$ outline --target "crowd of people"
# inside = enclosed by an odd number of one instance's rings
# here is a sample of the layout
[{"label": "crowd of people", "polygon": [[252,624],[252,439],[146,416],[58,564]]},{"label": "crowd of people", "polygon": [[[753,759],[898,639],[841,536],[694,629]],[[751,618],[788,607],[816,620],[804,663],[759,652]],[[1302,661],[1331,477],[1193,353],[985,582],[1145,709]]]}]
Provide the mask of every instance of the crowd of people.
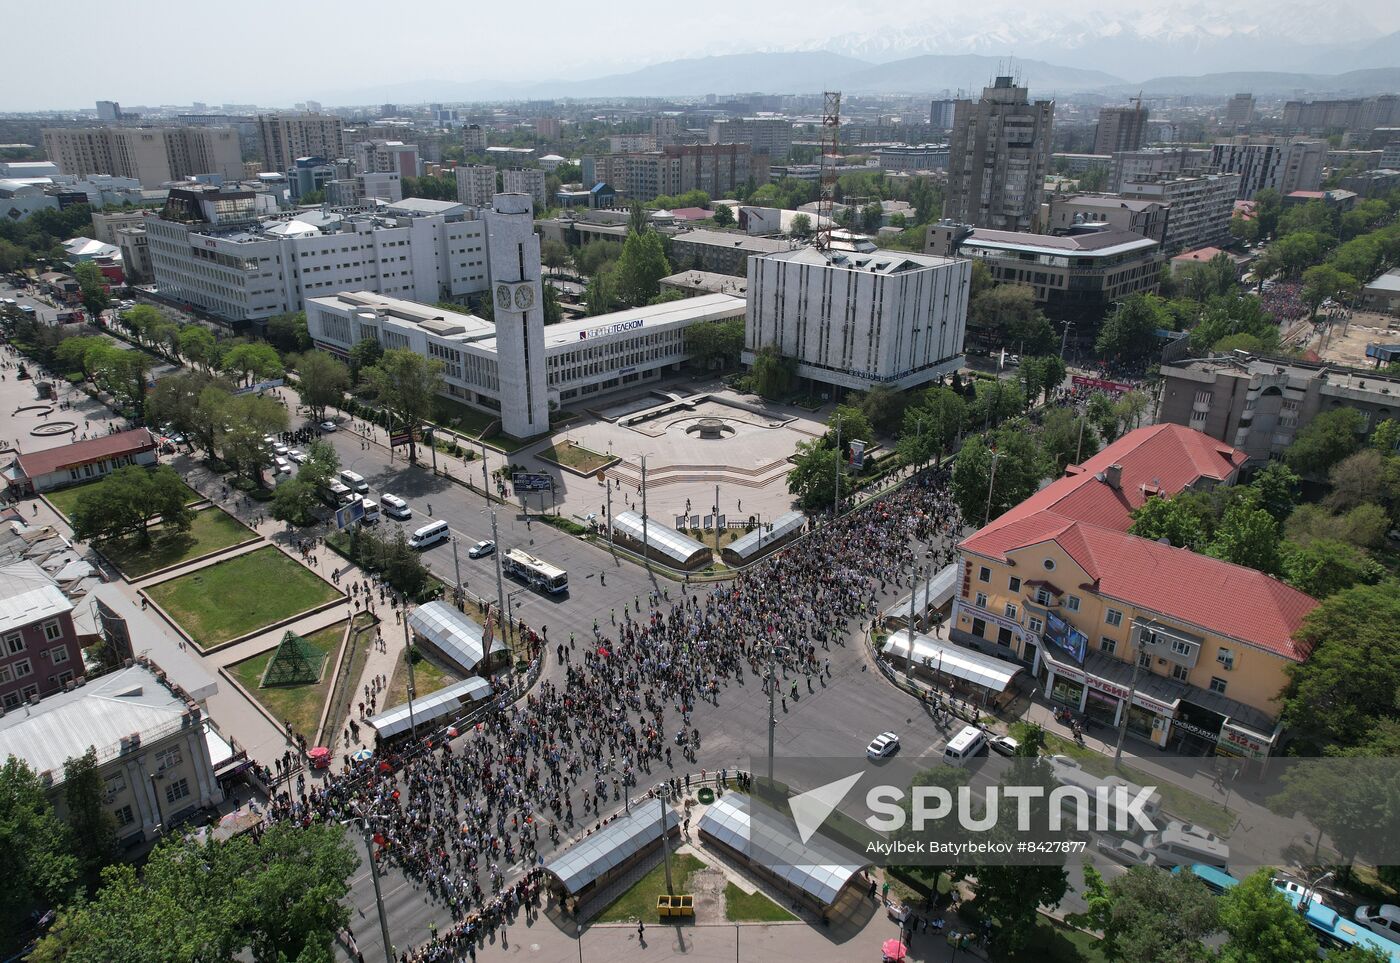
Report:
[{"label": "crowd of people", "polygon": [[302,822],[334,820],[362,824],[371,835],[377,863],[397,866],[447,906],[454,922],[422,945],[399,955],[405,963],[474,959],[477,948],[500,935],[513,919],[537,910],[550,878],[539,871],[545,855],[603,827],[626,796],[686,769],[676,754],[696,764],[702,736],[696,721],[696,704],[740,697],[747,677],[759,683],[748,691],[765,698],[769,684],[783,703],[831,683],[831,646],[844,646],[853,627],[874,618],[884,596],[904,587],[917,552],[936,565],[949,563],[961,524],[940,470],[919,473],[893,492],[824,526],[733,579],[705,589],[677,586],[630,600],[585,638],[543,639],[559,670],[514,705],[500,699],[462,736],[397,756],[383,752],[318,785],[289,784],[271,803],[272,818]]}]

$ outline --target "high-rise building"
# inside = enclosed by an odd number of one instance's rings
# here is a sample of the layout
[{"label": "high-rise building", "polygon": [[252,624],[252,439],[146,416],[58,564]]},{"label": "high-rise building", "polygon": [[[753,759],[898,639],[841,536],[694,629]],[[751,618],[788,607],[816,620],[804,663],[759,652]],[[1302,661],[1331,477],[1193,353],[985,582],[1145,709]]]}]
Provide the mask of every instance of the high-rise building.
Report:
[{"label": "high-rise building", "polygon": [[490,165],[464,165],[455,169],[458,201],[470,207],[481,208],[489,206],[496,192],[497,176],[497,169]]},{"label": "high-rise building", "polygon": [[676,117],[670,116],[654,117],[651,124],[651,132],[655,145],[661,148],[676,143],[679,133],[679,123]]},{"label": "high-rise building", "polygon": [[1211,161],[1211,151],[1206,148],[1187,148],[1153,147],[1132,151],[1119,152],[1112,155],[1109,189],[1116,193],[1125,182],[1153,180],[1165,175],[1178,174],[1186,170],[1207,167]]},{"label": "high-rise building", "polygon": [[1093,154],[1108,155],[1118,152],[1138,150],[1143,144],[1149,111],[1139,103],[1135,106],[1125,107],[1108,107],[1100,110]]},{"label": "high-rise building", "polygon": [[1054,101],[1043,100],[1030,103],[1027,88],[1014,85],[1014,78],[1005,75],[983,90],[980,101],[956,100],[955,119],[951,137],[945,216],[961,223],[1001,230],[1028,231],[1037,221],[1044,177],[1049,165]]},{"label": "high-rise building", "polygon": [[1380,127],[1389,127],[1400,123],[1400,95],[1388,94],[1374,97],[1339,100],[1290,101],[1285,104],[1282,126],[1286,133],[1329,134],[1338,131],[1367,131]]},{"label": "high-rise building", "polygon": [[716,197],[723,197],[751,179],[757,184],[767,183],[769,170],[762,157],[754,162],[747,144],[673,144],[660,151],[621,153],[583,157],[581,173],[586,184],[605,182],[630,199],[647,200],[663,195],[675,195],[698,189]]},{"label": "high-rise building", "polygon": [[1160,238],[1164,252],[1169,255],[1206,246],[1222,246],[1230,242],[1229,228],[1241,179],[1239,174],[1190,171],[1141,181],[1125,181],[1119,186],[1122,198],[1135,201],[1157,201],[1167,204],[1168,212],[1165,234]]},{"label": "high-rise building", "polygon": [[343,123],[340,117],[308,113],[260,114],[258,120],[264,167],[267,171],[283,171],[289,169],[298,157],[316,156],[332,159],[341,156]]},{"label": "high-rise building", "polygon": [[527,194],[531,197],[536,213],[542,212],[549,207],[546,191],[546,173],[543,169],[520,168],[502,170],[503,192],[509,194]]},{"label": "high-rise building", "polygon": [[356,171],[360,173],[377,172],[396,172],[402,177],[418,177],[418,149],[416,144],[406,144],[400,141],[375,139],[360,142],[351,146],[350,158],[354,163]]},{"label": "high-rise building", "polygon": [[561,122],[558,118],[550,117],[542,117],[536,119],[534,124],[536,136],[545,142],[552,143],[560,140],[562,127]]},{"label": "high-rise building", "polygon": [[96,102],[96,107],[97,117],[100,122],[109,123],[114,123],[121,120],[122,114],[121,108],[118,102],[101,100]]},{"label": "high-rise building", "polygon": [[1224,119],[1226,125],[1234,127],[1247,125],[1253,121],[1255,107],[1255,99],[1251,93],[1237,93],[1227,102]]},{"label": "high-rise building", "polygon": [[515,438],[535,437],[549,430],[549,418],[541,275],[540,238],[535,234],[529,195],[505,192],[495,197],[493,207],[485,215],[500,391],[502,431]]},{"label": "high-rise building", "polygon": [[792,122],[786,118],[747,117],[713,121],[709,125],[708,138],[711,145],[732,144],[744,144],[749,146],[751,154],[767,154],[769,164],[786,162],[790,156],[792,136]]},{"label": "high-rise building", "polygon": [[956,101],[949,98],[931,101],[930,116],[930,126],[935,129],[942,130],[951,130],[955,120],[955,109]]},{"label": "high-rise building", "polygon": [[1212,148],[1211,165],[1220,171],[1241,174],[1238,197],[1242,199],[1252,199],[1258,191],[1267,188],[1275,189],[1284,195],[1301,190],[1313,191],[1320,187],[1328,146],[1326,141],[1303,138],[1251,137],[1237,137],[1225,142],[1216,142]]},{"label": "high-rise building", "polygon": [[199,175],[217,175],[229,180],[241,179],[243,169],[238,132],[226,127],[102,127],[45,129],[42,135],[47,156],[58,165],[62,173],[75,175],[104,174],[138,179],[143,187],[154,188],[168,182]]},{"label": "high-rise building", "polygon": [[487,147],[487,137],[486,130],[477,124],[469,124],[464,126],[462,130],[463,146],[466,154],[484,153]]}]

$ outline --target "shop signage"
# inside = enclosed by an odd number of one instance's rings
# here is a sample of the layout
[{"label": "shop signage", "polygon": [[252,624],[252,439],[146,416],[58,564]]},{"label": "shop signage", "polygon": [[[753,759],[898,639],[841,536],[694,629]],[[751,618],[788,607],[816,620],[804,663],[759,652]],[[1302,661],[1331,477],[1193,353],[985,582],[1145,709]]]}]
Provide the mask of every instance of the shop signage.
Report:
[{"label": "shop signage", "polygon": [[1238,729],[1233,728],[1227,723],[1221,732],[1219,743],[1240,754],[1254,758],[1263,758],[1268,755],[1269,744],[1258,738]]},{"label": "shop signage", "polygon": [[1191,734],[1210,741],[1216,741],[1220,735],[1219,731],[1212,731],[1178,716],[1173,721],[1173,726],[1178,729],[1181,729]]}]

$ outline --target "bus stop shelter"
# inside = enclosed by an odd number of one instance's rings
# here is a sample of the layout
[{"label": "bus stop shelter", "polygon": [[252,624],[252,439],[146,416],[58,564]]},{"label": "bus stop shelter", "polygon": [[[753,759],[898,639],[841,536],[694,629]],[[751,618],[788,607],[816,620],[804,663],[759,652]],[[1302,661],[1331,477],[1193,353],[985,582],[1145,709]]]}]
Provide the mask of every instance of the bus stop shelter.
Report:
[{"label": "bus stop shelter", "polygon": [[447,602],[434,601],[416,607],[409,617],[409,625],[417,641],[453,668],[464,674],[479,673],[485,675],[508,662],[508,647],[501,637],[493,639],[488,657],[483,628]]},{"label": "bus stop shelter", "polygon": [[1014,697],[1013,680],[1023,671],[1022,667],[970,649],[901,628],[889,636],[881,650],[883,655],[894,666],[945,688],[972,698],[983,705],[999,704]]},{"label": "bus stop shelter", "polygon": [[806,527],[807,517],[800,511],[789,511],[767,522],[760,522],[754,529],[723,548],[721,554],[726,564],[737,566],[749,563],[800,535]]},{"label": "bus stop shelter", "polygon": [[913,590],[886,609],[884,616],[886,623],[905,628],[911,627],[911,604],[913,615],[913,627],[920,625],[933,613],[940,613],[951,601],[956,591],[958,578],[957,563],[947,566],[924,580],[916,582]]},{"label": "bus stop shelter", "polygon": [[602,828],[581,840],[545,866],[544,871],[552,877],[551,888],[560,899],[570,903],[575,913],[609,885],[661,847],[663,809],[666,835],[676,835],[680,823],[676,811],[658,798],[651,798],[632,807],[630,814],[618,816]]},{"label": "bus stop shelter", "polygon": [[649,516],[644,523],[640,512],[627,511],[613,516],[611,525],[614,538],[620,541],[627,547],[640,553],[648,549],[655,560],[681,569],[694,569],[710,562],[712,558],[711,550],[706,546]]},{"label": "bus stop shelter", "polygon": [[411,714],[407,703],[396,706],[366,720],[384,741],[406,733],[415,725],[421,730],[427,727],[433,727],[471,709],[476,704],[491,697],[494,690],[490,683],[480,677],[472,677],[444,688],[413,701]]}]

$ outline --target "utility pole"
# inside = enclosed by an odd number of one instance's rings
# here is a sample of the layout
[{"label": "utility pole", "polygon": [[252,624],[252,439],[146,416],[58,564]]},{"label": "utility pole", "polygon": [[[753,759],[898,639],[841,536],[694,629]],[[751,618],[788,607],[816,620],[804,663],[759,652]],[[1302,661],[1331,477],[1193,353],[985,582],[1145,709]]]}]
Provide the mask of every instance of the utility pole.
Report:
[{"label": "utility pole", "polygon": [[489,477],[486,456],[486,447],[484,440],[480,441],[483,477],[483,495],[486,501],[490,504]]},{"label": "utility pole", "polygon": [[[491,512],[493,542],[496,546],[493,555],[495,562],[495,569],[498,599],[497,618],[509,644],[510,639],[508,622],[501,621],[505,618],[505,604],[501,560],[501,547],[499,543],[498,536],[496,512],[493,505]],[[514,665],[514,657],[511,653],[511,664]]]},{"label": "utility pole", "polygon": [[775,704],[777,681],[775,657],[776,653],[776,646],[769,642],[769,656],[768,729],[768,746],[767,775],[770,791],[773,783],[774,775],[775,731],[776,727]]},{"label": "utility pole", "polygon": [[405,642],[405,658],[409,675],[407,691],[411,731],[411,739],[416,740],[416,722],[414,706],[415,683],[412,654],[412,645],[410,635],[408,612],[404,612],[403,622]]},{"label": "utility pole", "polygon": [[[1146,626],[1139,626],[1137,651],[1133,653],[1133,669],[1128,697],[1122,708],[1122,716],[1118,730],[1115,749],[1115,767],[1120,766],[1124,740],[1128,721],[1128,715],[1131,711],[1136,690],[1141,663],[1141,657],[1143,649],[1142,636]],[[1132,633],[1128,636],[1131,640]]]},{"label": "utility pole", "polygon": [[647,507],[646,457],[644,453],[641,457],[641,464],[642,480],[641,484],[642,506],[642,513],[644,544],[644,555],[648,571],[650,572],[651,564],[649,546],[649,531]]},{"label": "utility pole", "polygon": [[454,532],[451,538],[453,553],[455,585],[454,598],[460,610],[464,603],[462,579],[461,577],[457,535]]},{"label": "utility pole", "polygon": [[998,453],[993,449],[986,508],[984,515],[984,527],[988,524],[990,512],[990,504],[992,496],[996,469],[996,465]]},{"label": "utility pole", "polygon": [[432,458],[432,473],[435,477],[438,471],[437,466],[435,432],[430,425],[427,434],[427,440],[430,447]]},{"label": "utility pole", "polygon": [[1059,358],[1063,359],[1066,351],[1068,334],[1073,322],[1068,320],[1065,324],[1062,335],[1062,341],[1059,354]]},{"label": "utility pole", "polygon": [[1080,426],[1079,427],[1075,464],[1079,464],[1082,459],[1082,447],[1085,425],[1087,417],[1087,410],[1081,412]]},{"label": "utility pole", "polygon": [[379,871],[372,849],[372,834],[363,816],[344,822],[359,821],[371,873],[386,963],[394,963],[394,954],[389,932],[386,914],[382,896]]},{"label": "utility pole", "polygon": [[842,474],[841,419],[838,413],[837,420],[835,442],[836,459],[835,464],[836,468],[835,475],[835,491],[833,499],[833,523],[839,517],[840,485]]},{"label": "utility pole", "polygon": [[669,790],[664,784],[658,787],[658,797],[661,804],[660,815],[661,840],[663,849],[666,884],[668,895],[673,894],[674,890],[672,879],[669,843],[667,836],[667,823],[666,818],[668,811]]},{"label": "utility pole", "polygon": [[611,514],[612,484],[605,476],[606,502],[606,510],[609,546],[609,550],[615,557],[615,552],[613,528]]},{"label": "utility pole", "polygon": [[719,513],[720,498],[719,485],[716,483],[715,490],[714,512],[715,530],[715,549],[716,559],[718,560],[720,552],[720,538]]}]

